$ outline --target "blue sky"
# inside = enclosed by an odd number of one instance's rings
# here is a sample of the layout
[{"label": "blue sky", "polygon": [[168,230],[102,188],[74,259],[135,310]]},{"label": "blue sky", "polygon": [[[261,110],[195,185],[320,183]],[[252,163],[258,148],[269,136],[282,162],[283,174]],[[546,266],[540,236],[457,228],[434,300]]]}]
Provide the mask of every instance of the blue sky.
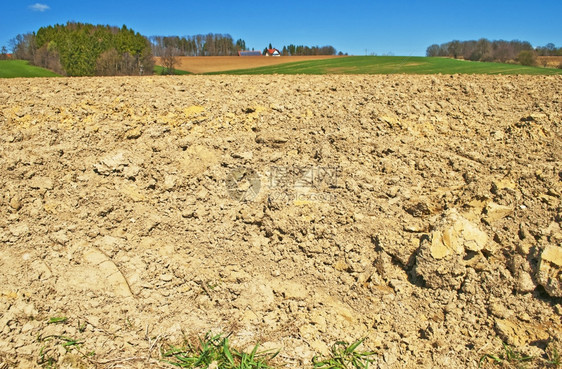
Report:
[{"label": "blue sky", "polygon": [[116,0],[31,0],[0,0],[0,46],[9,46],[9,40],[18,34],[35,31],[42,26],[74,21],[121,26],[125,24],[144,35],[191,35],[201,33],[229,33],[234,39],[243,38],[248,47],[261,50],[270,43],[279,48],[290,43],[308,45],[333,45],[337,50],[356,55],[372,54],[425,55],[426,47],[433,43],[441,43],[455,39],[464,40],[482,38],[530,41],[533,46],[542,46],[550,42],[562,48],[562,0],[528,1],[461,0],[455,1],[406,1],[350,0],[344,1],[294,0],[274,1],[262,0],[218,1]]}]

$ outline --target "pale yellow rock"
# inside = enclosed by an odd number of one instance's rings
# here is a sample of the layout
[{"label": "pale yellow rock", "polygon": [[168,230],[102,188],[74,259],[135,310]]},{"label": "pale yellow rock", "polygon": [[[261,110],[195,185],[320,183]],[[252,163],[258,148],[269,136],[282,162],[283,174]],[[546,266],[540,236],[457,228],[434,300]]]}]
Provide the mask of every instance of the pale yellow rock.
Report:
[{"label": "pale yellow rock", "polygon": [[94,248],[91,249],[86,251],[85,251],[83,255],[85,261],[89,263],[94,265],[98,265],[109,259],[103,254],[103,253],[98,250]]},{"label": "pale yellow rock", "polygon": [[492,202],[487,205],[485,209],[486,215],[486,220],[490,222],[494,222],[503,218],[511,214],[514,210],[513,206],[500,205],[496,203]]},{"label": "pale yellow rock", "polygon": [[277,294],[282,294],[285,299],[289,299],[302,300],[308,298],[309,294],[306,288],[302,285],[296,282],[288,281],[278,281],[272,284],[273,289]]},{"label": "pale yellow rock", "polygon": [[488,241],[488,237],[486,233],[480,230],[475,224],[463,219],[460,220],[463,226],[462,231],[462,238],[464,241],[464,246],[466,250],[473,251],[479,251],[483,249]]},{"label": "pale yellow rock", "polygon": [[169,191],[173,189],[175,187],[177,178],[175,177],[177,176],[170,175],[166,175],[164,179],[164,181],[163,186],[164,190]]},{"label": "pale yellow rock", "polygon": [[324,356],[329,355],[330,351],[329,347],[323,341],[319,340],[315,340],[310,343],[310,347],[317,353]]},{"label": "pale yellow rock", "polygon": [[443,238],[443,234],[438,231],[433,233],[432,242],[430,248],[431,254],[434,259],[441,259],[452,254],[452,250],[444,243]]},{"label": "pale yellow rock", "polygon": [[486,245],[488,241],[488,237],[486,233],[482,231],[473,223],[459,215],[456,211],[452,211],[448,215],[442,230],[437,230],[432,233],[432,242],[430,248],[431,255],[435,259],[441,259],[454,254],[461,255],[465,250],[476,252],[482,250]]},{"label": "pale yellow rock", "polygon": [[387,123],[392,127],[398,125],[400,125],[399,120],[395,117],[385,115],[383,116],[382,116],[378,119],[380,120]]},{"label": "pale yellow rock", "polygon": [[158,249],[161,247],[159,241],[151,237],[145,237],[140,240],[138,245],[141,250],[146,249]]},{"label": "pale yellow rock", "polygon": [[538,325],[521,322],[516,320],[504,319],[496,319],[495,324],[496,330],[499,336],[507,343],[514,346],[519,347],[531,342],[545,340],[549,339],[549,335],[546,329]]},{"label": "pale yellow rock", "polygon": [[242,316],[241,322],[246,326],[249,326],[254,323],[260,320],[259,319],[259,318],[252,310],[248,309],[249,310],[245,310]]},{"label": "pale yellow rock", "polygon": [[97,173],[104,175],[110,175],[114,173],[122,173],[123,171],[130,163],[127,159],[125,151],[120,150],[115,152],[108,154],[102,158],[97,164],[94,164],[94,168]]},{"label": "pale yellow rock", "polygon": [[538,196],[541,200],[541,201],[553,207],[554,207],[558,206],[559,202],[559,201],[556,197],[548,195],[549,194],[541,194]]},{"label": "pale yellow rock", "polygon": [[195,106],[191,106],[184,109],[184,113],[188,118],[199,114],[205,111],[205,109],[203,106],[199,106],[193,105]]},{"label": "pale yellow rock", "polygon": [[45,202],[44,206],[44,210],[48,213],[52,214],[56,214],[57,212],[57,208],[59,207],[59,203],[51,201],[47,202]]},{"label": "pale yellow rock", "polygon": [[136,202],[144,201],[146,200],[146,196],[142,193],[141,193],[139,188],[135,185],[130,184],[126,184],[121,187],[120,192],[131,199]]},{"label": "pale yellow rock", "polygon": [[497,189],[511,189],[513,190],[517,188],[516,184],[513,180],[505,178],[493,181],[492,185]]},{"label": "pale yellow rock", "polygon": [[531,249],[534,245],[534,243],[527,239],[525,240],[520,241],[516,244],[516,248],[519,253],[523,255],[527,255],[529,254]]},{"label": "pale yellow rock", "polygon": [[128,139],[135,139],[139,138],[142,134],[142,131],[139,126],[135,128],[130,129],[125,133],[125,137]]},{"label": "pale yellow rock", "polygon": [[556,297],[562,297],[562,247],[553,245],[547,245],[541,254],[539,262],[539,267],[536,276],[538,283],[542,285],[547,293],[551,296]]},{"label": "pale yellow rock", "polygon": [[479,209],[483,210],[486,205],[486,201],[484,200],[472,200],[466,204],[468,206],[472,208]]},{"label": "pale yellow rock", "polygon": [[346,260],[341,259],[337,261],[333,264],[333,265],[335,269],[339,271],[343,271],[347,269],[349,267],[345,261]]},{"label": "pale yellow rock", "polygon": [[539,121],[547,118],[547,115],[543,113],[534,113],[530,114],[530,116],[534,121]]},{"label": "pale yellow rock", "polygon": [[536,285],[531,276],[528,272],[524,271],[520,271],[518,272],[516,284],[517,282],[517,289],[521,292],[533,292],[536,287]]},{"label": "pale yellow rock", "polygon": [[29,187],[33,189],[39,189],[52,190],[54,187],[53,181],[51,178],[38,176],[34,176],[29,182]]},{"label": "pale yellow rock", "polygon": [[445,246],[453,251],[458,251],[458,244],[457,234],[458,230],[454,228],[448,228],[450,229],[445,229],[442,234],[442,241]]},{"label": "pale yellow rock", "polygon": [[27,236],[30,232],[30,228],[25,224],[15,224],[17,225],[13,225],[9,226],[9,230],[11,234],[15,237],[19,238],[20,237]]},{"label": "pale yellow rock", "polygon": [[562,266],[562,247],[551,245],[547,245],[541,255],[542,260],[545,260],[550,262],[558,266]]}]

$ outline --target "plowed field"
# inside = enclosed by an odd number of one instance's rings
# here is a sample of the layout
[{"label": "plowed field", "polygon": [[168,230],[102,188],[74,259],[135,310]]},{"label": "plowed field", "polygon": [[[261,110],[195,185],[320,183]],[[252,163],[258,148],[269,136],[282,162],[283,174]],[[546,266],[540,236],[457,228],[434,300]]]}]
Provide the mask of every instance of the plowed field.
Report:
[{"label": "plowed field", "polygon": [[[253,57],[225,56],[209,56],[207,57],[178,57],[178,64],[174,67],[180,70],[188,71],[197,74],[211,72],[218,72],[231,70],[244,69],[275,65],[294,62],[304,61],[319,60],[331,58],[336,58],[339,56],[292,56],[270,57],[261,56]],[[161,58],[155,58],[157,65],[163,65]]]},{"label": "plowed field", "polygon": [[[532,356],[526,367],[545,366],[561,348],[562,246],[562,78],[555,76],[330,76],[214,76],[24,79],[2,80],[0,93],[0,368],[57,365],[61,367],[171,367],[161,360],[160,350],[209,331],[231,333],[231,343],[244,349],[260,342],[264,349],[281,349],[275,367],[310,368],[313,355],[326,355],[334,342],[365,339],[360,349],[375,351],[373,368],[477,368],[483,355],[505,356],[502,341],[519,354]],[[495,367],[489,359],[484,359],[481,365]]]}]

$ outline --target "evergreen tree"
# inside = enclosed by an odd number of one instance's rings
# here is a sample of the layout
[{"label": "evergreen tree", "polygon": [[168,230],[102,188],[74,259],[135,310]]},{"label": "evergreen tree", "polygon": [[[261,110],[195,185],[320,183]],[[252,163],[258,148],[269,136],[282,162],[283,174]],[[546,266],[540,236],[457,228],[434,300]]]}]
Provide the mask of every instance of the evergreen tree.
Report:
[{"label": "evergreen tree", "polygon": [[[69,22],[65,26],[60,24],[40,28],[30,41],[28,37],[21,37],[22,42],[18,43],[18,48],[29,57],[26,58],[37,65],[54,70],[58,73],[70,76],[105,75],[128,75],[151,74],[154,63],[152,59],[151,46],[148,40],[143,36],[124,25],[120,28],[116,27]],[[33,51],[29,52],[31,44]]]}]

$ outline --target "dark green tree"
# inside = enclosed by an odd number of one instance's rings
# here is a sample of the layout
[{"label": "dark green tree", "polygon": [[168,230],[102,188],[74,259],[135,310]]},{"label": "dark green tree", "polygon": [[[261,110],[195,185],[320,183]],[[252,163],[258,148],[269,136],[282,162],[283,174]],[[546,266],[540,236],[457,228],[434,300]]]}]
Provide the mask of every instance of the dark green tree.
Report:
[{"label": "dark green tree", "polygon": [[148,40],[143,36],[124,26],[118,27],[69,22],[65,25],[57,25],[40,28],[34,36],[34,42],[38,55],[31,60],[38,65],[55,70],[57,65],[63,71],[57,73],[72,76],[101,75],[128,75],[151,74],[154,63],[152,59],[151,46]]},{"label": "dark green tree", "polygon": [[246,44],[244,40],[240,39],[239,38],[236,42],[236,47],[238,51],[242,50],[246,50]]}]

